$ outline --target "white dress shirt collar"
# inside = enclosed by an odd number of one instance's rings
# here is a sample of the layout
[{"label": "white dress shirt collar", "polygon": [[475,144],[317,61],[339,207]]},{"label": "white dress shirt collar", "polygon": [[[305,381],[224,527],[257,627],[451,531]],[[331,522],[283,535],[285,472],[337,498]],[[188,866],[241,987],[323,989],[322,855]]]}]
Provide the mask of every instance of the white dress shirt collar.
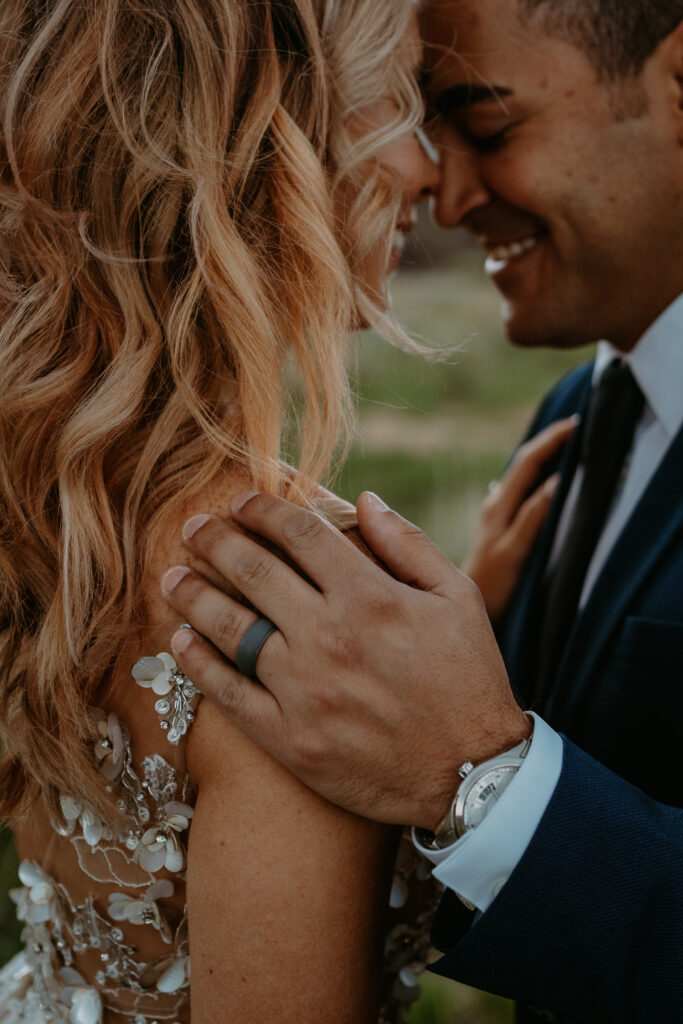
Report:
[{"label": "white dress shirt collar", "polygon": [[597,383],[608,364],[616,358],[624,359],[629,365],[654,416],[662,426],[670,440],[674,439],[683,425],[683,294],[667,308],[645,333],[630,353],[621,353],[605,340],[599,343],[594,367],[593,384]]}]

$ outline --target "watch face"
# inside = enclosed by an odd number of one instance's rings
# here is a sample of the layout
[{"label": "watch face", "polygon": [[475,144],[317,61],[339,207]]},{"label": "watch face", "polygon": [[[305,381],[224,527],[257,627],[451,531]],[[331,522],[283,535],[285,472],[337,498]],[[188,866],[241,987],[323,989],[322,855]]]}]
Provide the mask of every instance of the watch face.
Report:
[{"label": "watch face", "polygon": [[514,778],[518,769],[518,765],[501,765],[485,771],[480,777],[473,781],[466,795],[462,812],[462,829],[467,830],[475,827],[480,823]]}]

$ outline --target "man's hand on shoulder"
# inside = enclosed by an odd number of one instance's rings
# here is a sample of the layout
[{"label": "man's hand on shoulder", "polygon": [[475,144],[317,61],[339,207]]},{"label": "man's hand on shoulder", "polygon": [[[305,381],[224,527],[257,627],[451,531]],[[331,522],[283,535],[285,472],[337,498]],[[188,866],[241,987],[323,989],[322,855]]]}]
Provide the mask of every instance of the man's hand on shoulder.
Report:
[{"label": "man's hand on shoulder", "polygon": [[[368,493],[358,503],[359,529],[366,544],[396,578],[383,571],[321,517],[268,494],[248,494],[234,500],[233,517],[241,532],[216,516],[192,518],[184,528],[187,547],[216,570],[277,626],[258,655],[258,681],[241,676],[234,664],[241,638],[258,617],[185,566],[169,570],[161,584],[168,603],[194,628],[180,630],[173,639],[175,658],[194,684],[248,734],[311,787],[333,802],[373,820],[435,828],[458,785],[458,770],[464,761],[479,762],[509,748],[530,732],[529,721],[515,702],[478,588],[454,567],[423,533]],[[243,531],[263,536],[280,548],[301,570],[301,575]]]}]

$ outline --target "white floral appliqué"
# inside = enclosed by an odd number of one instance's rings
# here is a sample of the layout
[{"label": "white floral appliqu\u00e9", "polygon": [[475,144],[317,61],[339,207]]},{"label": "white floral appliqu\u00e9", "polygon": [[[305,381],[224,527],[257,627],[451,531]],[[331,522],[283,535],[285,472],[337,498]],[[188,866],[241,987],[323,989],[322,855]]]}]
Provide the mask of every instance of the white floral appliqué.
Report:
[{"label": "white floral appliqu\u00e9", "polygon": [[33,924],[43,923],[54,919],[58,899],[56,889],[50,877],[36,864],[25,859],[19,866],[19,878],[22,883],[23,887],[10,890],[9,896],[17,906],[16,912],[18,920]]},{"label": "white floral appliqu\u00e9", "polygon": [[185,860],[184,850],[179,840],[179,833],[187,830],[194,811],[189,805],[172,800],[159,810],[159,821],[157,825],[147,830],[142,837],[142,850],[139,857],[140,867],[152,873],[165,868],[172,872],[183,871]]},{"label": "white floral appliqu\u00e9", "polygon": [[194,709],[200,693],[167,652],[161,652],[155,657],[146,656],[138,660],[133,667],[131,673],[138,685],[152,690],[159,698],[155,704],[155,709],[161,717],[160,728],[166,732],[169,743],[176,745],[187,732],[189,726],[194,719]]},{"label": "white floral appliqu\u00e9", "polygon": [[101,1024],[103,1015],[101,998],[97,990],[89,986],[83,977],[72,968],[62,968],[60,972],[60,980],[64,982],[64,987],[59,995],[70,1011],[70,1018],[71,1024]]},{"label": "white floral appliqu\u00e9", "polygon": [[172,897],[174,890],[173,884],[167,880],[160,880],[146,890],[142,898],[138,899],[124,893],[117,892],[109,894],[109,916],[116,921],[128,921],[136,925],[149,925],[158,930],[164,940],[170,943],[172,939],[172,932],[163,914],[157,905],[155,900]]}]

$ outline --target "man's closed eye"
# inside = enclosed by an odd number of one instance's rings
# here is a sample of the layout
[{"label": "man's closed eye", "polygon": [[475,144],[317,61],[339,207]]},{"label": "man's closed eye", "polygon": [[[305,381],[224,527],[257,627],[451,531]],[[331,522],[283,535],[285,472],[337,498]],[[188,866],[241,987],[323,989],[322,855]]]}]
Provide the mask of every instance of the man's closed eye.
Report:
[{"label": "man's closed eye", "polygon": [[464,130],[463,133],[468,142],[480,153],[485,154],[496,152],[508,141],[510,126],[507,126],[494,132],[478,134],[470,130]]}]

